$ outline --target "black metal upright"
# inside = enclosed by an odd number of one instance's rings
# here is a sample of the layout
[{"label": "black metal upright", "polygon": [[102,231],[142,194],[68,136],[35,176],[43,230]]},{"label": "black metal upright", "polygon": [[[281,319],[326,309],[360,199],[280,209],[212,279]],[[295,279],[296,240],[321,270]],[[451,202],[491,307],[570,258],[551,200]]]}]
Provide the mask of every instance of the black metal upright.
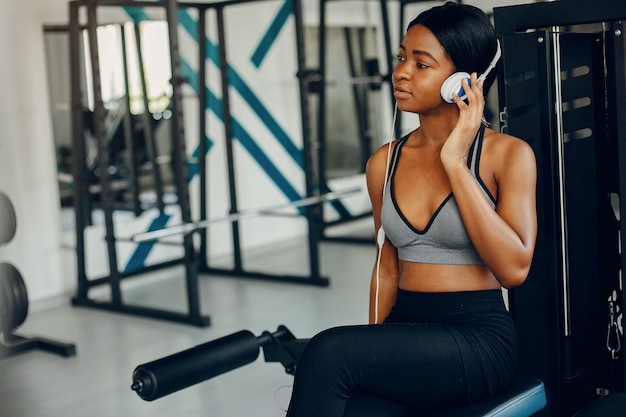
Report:
[{"label": "black metal upright", "polygon": [[[198,147],[198,159],[199,179],[199,194],[200,198],[199,205],[199,214],[200,218],[204,219],[208,218],[207,195],[207,155],[207,145],[206,141],[207,123],[206,111],[207,107],[207,97],[206,90],[207,80],[205,66],[201,64],[202,69],[198,74],[198,120],[199,124]],[[205,63],[207,58],[206,47],[206,10],[199,9],[198,18],[198,63]],[[198,256],[198,263],[200,268],[206,269],[208,266],[207,255],[209,250],[207,229],[202,229],[199,233],[200,240]]]},{"label": "black metal upright", "polygon": [[[226,55],[226,40],[224,22],[223,7],[216,8],[217,19],[219,51],[223,112],[224,116],[223,118],[227,156],[227,162],[229,185],[230,214],[238,212],[238,202],[236,188],[235,166],[233,147],[234,138],[232,124],[228,75],[228,63]],[[243,270],[240,239],[239,222],[234,220],[231,224],[231,228],[233,244],[233,250],[234,270],[240,272]]]},{"label": "black metal upright", "polygon": [[74,155],[73,171],[74,183],[73,203],[75,212],[75,233],[77,268],[77,295],[82,298],[86,298],[88,294],[88,280],[86,272],[85,231],[91,217],[89,204],[84,203],[89,200],[86,160],[86,152],[83,131],[84,122],[83,117],[83,104],[80,85],[81,75],[81,31],[79,17],[79,2],[69,2],[69,38],[71,90],[72,128],[72,143]]},{"label": "black metal upright", "polygon": [[[312,155],[316,147],[312,146],[309,121],[309,104],[306,91],[307,86],[304,79],[299,77],[299,93],[300,111],[302,115],[302,127],[304,170],[307,174],[305,187],[306,191],[306,197],[311,197],[320,194],[321,190],[319,181],[320,173],[315,171],[314,158],[320,159],[320,153]],[[320,285],[328,285],[328,280],[321,277],[319,266],[319,241],[321,237],[323,209],[323,202],[307,206],[306,211],[308,230],[309,267],[311,278]],[[299,74],[305,70],[305,49],[302,4],[301,0],[293,0],[294,8],[296,39],[296,51]]]},{"label": "black metal upright", "polygon": [[[172,151],[174,175],[182,221],[186,223],[192,222],[188,182],[187,156],[184,126],[182,89],[183,79],[181,71],[178,36],[178,8],[176,0],[166,0],[165,4],[168,27],[170,60],[172,80],[172,95],[171,99],[173,115],[171,119],[172,139]],[[203,325],[209,325],[208,317],[202,316],[199,299],[198,270],[197,258],[192,235],[186,233],[183,237],[185,272],[189,316],[198,320]]]},{"label": "black metal upright", "polygon": [[624,116],[626,112],[626,39],[626,27],[622,21],[626,15],[626,10],[622,10],[620,21],[613,21],[607,33],[606,42],[607,67],[614,69],[608,74],[606,83],[607,99],[608,137],[612,139],[607,146],[607,152],[615,157],[618,162],[614,170],[606,173],[616,180],[610,184],[612,196],[615,192],[620,199],[618,219],[612,217],[606,221],[615,224],[613,238],[620,250],[609,254],[613,257],[606,259],[608,270],[614,281],[618,283],[622,290],[621,294],[609,297],[610,304],[605,312],[609,317],[615,312],[615,321],[620,323],[621,341],[617,340],[620,336],[617,332],[618,328],[615,322],[611,322],[607,325],[606,348],[619,361],[613,361],[611,369],[605,371],[611,373],[613,377],[621,379],[613,384],[621,383],[622,391],[626,393],[626,362],[625,358],[626,346],[625,316],[626,306],[626,288],[624,284],[624,274],[626,263],[626,251],[624,251],[624,241],[626,234],[626,225],[620,219],[626,219],[626,162],[626,120]]},{"label": "black metal upright", "polygon": [[98,158],[99,180],[101,189],[100,196],[100,203],[104,214],[105,236],[109,268],[109,278],[111,293],[112,304],[122,304],[122,297],[120,287],[120,270],[119,272],[113,218],[111,184],[111,180],[109,172],[109,156],[105,122],[105,111],[102,96],[99,53],[97,30],[98,22],[97,17],[96,2],[88,1],[86,6],[88,19],[87,27],[93,87],[94,107],[94,132],[98,149],[99,160]]},{"label": "black metal upright", "polygon": [[592,3],[572,0],[494,8],[495,27],[503,46],[503,57],[498,78],[502,129],[527,141],[534,148],[538,165],[537,201],[539,229],[534,261],[527,282],[509,292],[510,304],[520,335],[520,372],[540,378],[546,385],[548,405],[538,416],[569,417],[599,396],[624,391],[626,372],[622,353],[618,348],[624,341],[623,329],[618,323],[624,312],[624,294],[622,272],[626,264],[623,251],[626,230],[623,204],[615,204],[626,195],[626,128],[622,117],[626,108],[623,29],[620,21],[626,17],[626,4],[602,0]]}]

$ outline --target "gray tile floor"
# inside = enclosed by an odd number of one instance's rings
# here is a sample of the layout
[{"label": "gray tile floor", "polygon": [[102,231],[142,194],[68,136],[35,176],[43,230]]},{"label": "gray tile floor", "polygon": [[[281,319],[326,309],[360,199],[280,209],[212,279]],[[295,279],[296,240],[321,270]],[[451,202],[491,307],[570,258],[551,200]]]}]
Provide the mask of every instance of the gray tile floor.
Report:
[{"label": "gray tile floor", "polygon": [[[130,390],[132,370],[138,365],[244,329],[250,330],[256,335],[284,324],[299,338],[306,338],[323,329],[338,325],[366,322],[369,279],[374,259],[374,245],[323,242],[320,248],[321,272],[330,279],[330,286],[323,288],[313,286],[214,276],[201,276],[200,283],[202,311],[211,317],[211,327],[203,328],[72,306],[67,299],[53,307],[30,313],[25,322],[15,333],[26,336],[39,336],[76,344],[77,356],[65,358],[41,351],[32,351],[0,361],[0,417],[109,417],[114,416],[187,417],[274,417],[283,415],[290,396],[292,379],[278,363],[264,363],[262,355],[253,363],[152,402],[145,402]],[[174,267],[140,278],[146,285],[125,285],[126,302],[184,310],[183,268]],[[246,268],[273,271],[283,270],[295,273],[308,273],[305,240],[279,245],[245,255]],[[369,222],[364,222],[362,234],[369,234]]]}]

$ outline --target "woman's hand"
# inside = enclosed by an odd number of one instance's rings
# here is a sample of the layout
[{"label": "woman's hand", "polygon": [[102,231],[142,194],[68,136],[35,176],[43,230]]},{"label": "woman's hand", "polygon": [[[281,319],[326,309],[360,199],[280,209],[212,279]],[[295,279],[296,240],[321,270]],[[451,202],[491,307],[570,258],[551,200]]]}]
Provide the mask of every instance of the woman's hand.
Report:
[{"label": "woman's hand", "polygon": [[477,80],[477,73],[471,73],[471,83],[469,86],[466,79],[462,79],[462,85],[467,97],[467,103],[459,98],[456,94],[453,94],[454,100],[460,111],[459,118],[455,127],[446,141],[441,150],[441,159],[444,167],[450,164],[454,164],[460,161],[466,163],[470,147],[480,126],[483,117],[485,102],[483,91],[483,80]]}]

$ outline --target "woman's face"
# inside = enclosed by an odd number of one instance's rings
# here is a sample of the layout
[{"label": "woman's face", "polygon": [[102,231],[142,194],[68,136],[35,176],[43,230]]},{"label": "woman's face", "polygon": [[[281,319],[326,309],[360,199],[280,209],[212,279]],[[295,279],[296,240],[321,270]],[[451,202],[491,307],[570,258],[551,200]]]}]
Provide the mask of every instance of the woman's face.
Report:
[{"label": "woman's face", "polygon": [[398,61],[392,75],[392,80],[396,101],[400,110],[421,114],[445,104],[440,95],[440,89],[445,79],[455,71],[454,65],[441,44],[429,29],[419,24],[411,27],[406,34],[399,48]]}]

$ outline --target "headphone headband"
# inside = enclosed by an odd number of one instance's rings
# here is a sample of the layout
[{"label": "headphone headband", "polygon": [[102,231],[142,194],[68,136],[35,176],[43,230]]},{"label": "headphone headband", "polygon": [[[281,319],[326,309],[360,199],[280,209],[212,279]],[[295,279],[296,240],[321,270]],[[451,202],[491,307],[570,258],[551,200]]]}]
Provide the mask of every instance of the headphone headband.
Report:
[{"label": "headphone headband", "polygon": [[486,70],[479,76],[478,80],[485,80],[489,74],[495,67],[501,56],[501,49],[499,40],[496,40],[497,44],[497,47],[496,52],[493,59],[492,60],[489,64]]}]

